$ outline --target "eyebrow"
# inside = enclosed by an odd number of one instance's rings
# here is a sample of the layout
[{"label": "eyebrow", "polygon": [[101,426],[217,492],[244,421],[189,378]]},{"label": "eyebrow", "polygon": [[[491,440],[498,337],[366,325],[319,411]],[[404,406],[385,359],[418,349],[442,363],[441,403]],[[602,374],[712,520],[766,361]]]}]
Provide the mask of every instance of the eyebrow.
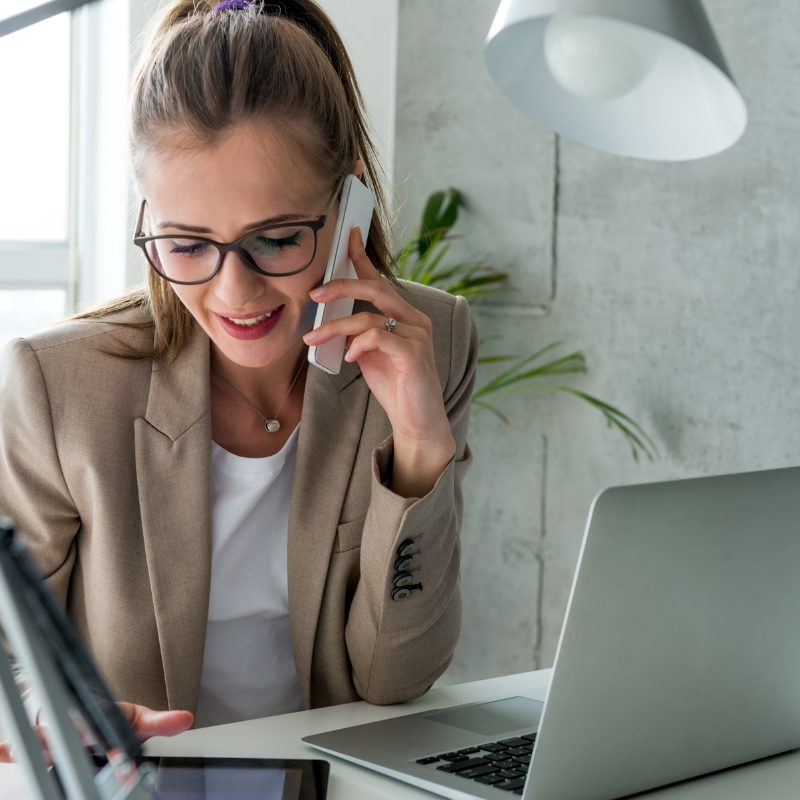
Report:
[{"label": "eyebrow", "polygon": [[[247,231],[254,230],[280,223],[291,221],[303,221],[315,218],[314,217],[297,214],[284,214],[246,225],[242,230]],[[202,234],[212,234],[212,229],[202,226],[194,226],[182,223],[169,221],[166,221],[156,224],[159,229],[173,228],[188,232]]]}]

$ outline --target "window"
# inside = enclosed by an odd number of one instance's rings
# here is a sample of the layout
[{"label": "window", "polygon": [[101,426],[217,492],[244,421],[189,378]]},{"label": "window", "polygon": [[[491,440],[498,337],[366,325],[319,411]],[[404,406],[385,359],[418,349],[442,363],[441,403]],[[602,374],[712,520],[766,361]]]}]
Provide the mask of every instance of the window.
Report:
[{"label": "window", "polygon": [[[69,247],[71,22],[69,14],[61,14],[0,39],[0,74],[6,76],[0,85],[0,106],[4,122],[0,129],[0,174],[3,178],[0,193],[0,340],[35,329],[64,316],[68,309],[70,288]],[[14,75],[25,76],[25,80],[12,80]]]},{"label": "window", "polygon": [[[48,4],[56,10],[91,2],[80,9],[50,17],[0,37],[0,113],[0,281],[0,342],[45,326],[101,298],[121,293],[125,287],[130,219],[126,148],[126,108],[128,84],[129,0],[60,0]],[[42,4],[42,0],[2,0],[0,31],[5,20]]]}]

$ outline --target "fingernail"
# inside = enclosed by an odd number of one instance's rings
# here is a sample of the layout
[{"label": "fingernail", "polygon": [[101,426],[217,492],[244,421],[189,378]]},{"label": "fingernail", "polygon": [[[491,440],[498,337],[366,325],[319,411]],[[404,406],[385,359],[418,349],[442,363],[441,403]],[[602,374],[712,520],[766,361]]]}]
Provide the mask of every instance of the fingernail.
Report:
[{"label": "fingernail", "polygon": [[318,336],[317,332],[318,331],[314,330],[307,333],[303,336],[303,339],[307,344],[317,340]]},{"label": "fingernail", "polygon": [[326,294],[326,287],[320,286],[310,291],[309,294],[312,299],[316,300],[322,297]]}]

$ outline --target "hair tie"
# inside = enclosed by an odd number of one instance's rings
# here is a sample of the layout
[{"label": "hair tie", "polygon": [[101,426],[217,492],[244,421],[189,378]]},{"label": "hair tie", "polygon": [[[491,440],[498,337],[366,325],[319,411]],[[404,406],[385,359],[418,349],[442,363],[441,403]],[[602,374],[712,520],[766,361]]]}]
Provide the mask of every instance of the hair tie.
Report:
[{"label": "hair tie", "polygon": [[252,5],[251,0],[222,0],[212,7],[212,12],[217,13],[229,10],[243,10]]}]

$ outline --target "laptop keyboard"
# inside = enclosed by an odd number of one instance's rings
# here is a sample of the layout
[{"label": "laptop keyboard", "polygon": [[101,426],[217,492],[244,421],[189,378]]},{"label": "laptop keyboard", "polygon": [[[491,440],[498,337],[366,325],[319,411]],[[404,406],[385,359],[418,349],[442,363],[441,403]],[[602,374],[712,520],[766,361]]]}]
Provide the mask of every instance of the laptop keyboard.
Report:
[{"label": "laptop keyboard", "polygon": [[519,795],[523,794],[523,789],[536,736],[536,732],[514,738],[491,742],[455,751],[442,753],[417,759],[416,763],[449,773]]}]

